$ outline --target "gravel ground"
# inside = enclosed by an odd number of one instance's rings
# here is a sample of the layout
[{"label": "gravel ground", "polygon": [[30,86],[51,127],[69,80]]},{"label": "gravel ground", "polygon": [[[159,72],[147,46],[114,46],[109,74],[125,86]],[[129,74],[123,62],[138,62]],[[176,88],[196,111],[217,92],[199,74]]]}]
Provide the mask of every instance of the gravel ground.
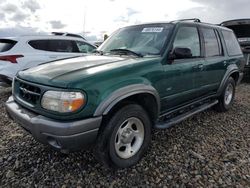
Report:
[{"label": "gravel ground", "polygon": [[106,169],[96,162],[91,151],[83,151],[66,155],[53,151],[47,146],[42,145],[38,143],[6,116],[4,108],[4,103],[10,94],[10,90],[1,90],[0,97],[0,187],[90,187],[94,186],[99,187],[161,187],[165,186],[170,187],[250,187],[250,84],[243,84],[238,87],[236,99],[232,109],[226,113],[217,113],[211,110],[201,113],[185,121],[174,127],[164,131],[154,131],[151,146],[145,157],[135,166],[131,168],[117,171],[113,171]]}]

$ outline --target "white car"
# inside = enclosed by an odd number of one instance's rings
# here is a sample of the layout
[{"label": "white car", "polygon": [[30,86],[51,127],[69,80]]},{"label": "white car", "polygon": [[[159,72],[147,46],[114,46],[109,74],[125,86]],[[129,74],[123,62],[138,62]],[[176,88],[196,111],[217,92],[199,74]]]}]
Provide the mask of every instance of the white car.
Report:
[{"label": "white car", "polygon": [[95,50],[96,48],[95,46],[87,42],[83,39],[77,37],[59,36],[50,35],[44,36],[39,35],[35,36],[28,36],[12,37],[0,38],[0,85],[7,84],[11,84],[13,78],[18,71],[22,70],[39,65],[39,64],[60,59],[76,56],[82,55],[85,53],[89,53]]}]

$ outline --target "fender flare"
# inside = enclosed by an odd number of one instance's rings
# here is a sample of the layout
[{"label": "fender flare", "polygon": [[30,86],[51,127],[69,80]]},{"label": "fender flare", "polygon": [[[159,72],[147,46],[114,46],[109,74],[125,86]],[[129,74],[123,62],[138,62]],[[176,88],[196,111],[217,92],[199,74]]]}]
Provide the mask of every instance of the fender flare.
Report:
[{"label": "fender flare", "polygon": [[117,90],[112,93],[101,102],[97,108],[94,113],[94,117],[95,116],[107,115],[110,110],[118,103],[124,99],[131,96],[138,94],[151,94],[155,98],[157,105],[157,115],[159,115],[160,111],[160,98],[158,93],[155,88],[150,85],[140,84],[134,84],[132,85],[126,86],[121,88]]},{"label": "fender flare", "polygon": [[225,74],[221,82],[218,90],[217,91],[217,95],[220,96],[223,90],[226,83],[226,82],[231,75],[236,72],[238,72],[240,74],[239,68],[234,64],[230,65],[229,65]]}]

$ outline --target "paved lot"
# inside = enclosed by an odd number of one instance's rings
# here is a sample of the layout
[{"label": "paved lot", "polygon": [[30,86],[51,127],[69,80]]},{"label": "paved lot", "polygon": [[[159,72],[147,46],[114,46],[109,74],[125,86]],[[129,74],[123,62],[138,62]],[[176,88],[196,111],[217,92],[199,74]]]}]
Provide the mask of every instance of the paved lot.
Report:
[{"label": "paved lot", "polygon": [[92,155],[91,151],[84,151],[66,155],[53,151],[48,147],[37,143],[34,139],[15,124],[14,122],[7,118],[4,108],[4,103],[10,94],[10,90],[6,90],[0,89],[0,187],[78,187],[94,186],[99,187],[111,187],[152,186],[199,187],[232,187],[250,187],[250,84],[243,84],[238,87],[236,99],[232,109],[226,113],[217,113],[212,110],[208,110],[185,121],[174,127],[164,131],[154,131],[151,147],[147,154],[139,164],[132,168],[116,171],[111,171],[99,165]]}]

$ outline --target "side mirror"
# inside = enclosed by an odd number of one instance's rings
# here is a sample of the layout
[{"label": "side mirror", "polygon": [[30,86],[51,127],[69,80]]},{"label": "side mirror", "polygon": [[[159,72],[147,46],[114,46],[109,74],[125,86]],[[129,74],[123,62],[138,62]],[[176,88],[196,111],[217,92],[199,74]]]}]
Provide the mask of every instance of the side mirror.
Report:
[{"label": "side mirror", "polygon": [[177,47],[169,54],[169,59],[171,60],[178,59],[191,58],[192,56],[192,54],[191,49],[187,48],[183,48]]}]

